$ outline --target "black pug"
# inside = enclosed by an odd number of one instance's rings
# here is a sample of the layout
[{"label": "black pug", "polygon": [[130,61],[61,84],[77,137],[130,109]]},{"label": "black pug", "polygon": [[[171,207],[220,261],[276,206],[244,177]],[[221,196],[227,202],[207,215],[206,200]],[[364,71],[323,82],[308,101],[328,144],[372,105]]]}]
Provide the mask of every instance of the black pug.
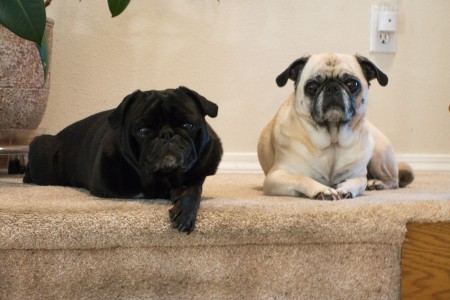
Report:
[{"label": "black pug", "polygon": [[86,188],[95,196],[113,198],[157,198],[171,199],[173,206],[168,213],[173,226],[180,231],[190,233],[194,229],[201,198],[202,186],[206,176],[215,174],[222,156],[223,151],[220,139],[205,120],[205,116],[216,117],[218,112],[218,106],[196,92],[185,87],[160,91],[137,91],[125,97],[116,109],[101,112],[74,123],[55,135],[42,135],[35,138],[30,145],[28,165],[22,182],[43,185],[60,185]]}]

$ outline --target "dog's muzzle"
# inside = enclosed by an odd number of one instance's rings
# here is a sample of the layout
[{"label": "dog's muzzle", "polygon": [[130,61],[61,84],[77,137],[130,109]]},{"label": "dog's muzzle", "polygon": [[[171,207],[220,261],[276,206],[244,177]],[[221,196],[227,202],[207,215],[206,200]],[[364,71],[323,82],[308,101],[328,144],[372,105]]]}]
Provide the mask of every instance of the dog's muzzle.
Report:
[{"label": "dog's muzzle", "polygon": [[351,119],[355,113],[355,109],[350,96],[341,85],[341,84],[335,81],[332,81],[325,86],[322,91],[316,99],[314,109],[312,114],[318,124],[327,125],[335,123],[345,123],[351,120]]},{"label": "dog's muzzle", "polygon": [[323,97],[321,108],[323,113],[325,113],[330,109],[346,111],[345,98],[345,93],[337,82],[332,82],[326,86],[322,94],[322,99]]},{"label": "dog's muzzle", "polygon": [[150,151],[147,152],[145,156],[145,167],[147,172],[151,173],[159,171],[167,173],[177,170],[185,171],[190,168],[194,161],[195,157],[195,151],[192,150],[192,145],[179,135],[175,133],[173,129],[168,126],[164,126],[160,131],[157,136],[153,141],[150,147]]}]

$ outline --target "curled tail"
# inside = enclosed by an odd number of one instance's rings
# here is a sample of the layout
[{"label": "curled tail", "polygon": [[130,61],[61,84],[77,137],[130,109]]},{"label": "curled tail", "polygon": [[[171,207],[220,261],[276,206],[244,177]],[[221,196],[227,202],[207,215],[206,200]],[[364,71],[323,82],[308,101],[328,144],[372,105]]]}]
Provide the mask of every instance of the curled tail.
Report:
[{"label": "curled tail", "polygon": [[399,162],[398,165],[398,171],[399,187],[404,187],[410,184],[414,179],[414,173],[410,165],[406,163],[402,162]]}]

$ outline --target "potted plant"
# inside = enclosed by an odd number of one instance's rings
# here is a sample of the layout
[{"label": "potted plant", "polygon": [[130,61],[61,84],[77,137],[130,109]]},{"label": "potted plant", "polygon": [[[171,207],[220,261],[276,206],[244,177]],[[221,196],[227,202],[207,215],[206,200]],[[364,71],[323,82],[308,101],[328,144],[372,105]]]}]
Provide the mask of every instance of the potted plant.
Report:
[{"label": "potted plant", "polygon": [[[2,25],[18,36],[26,40],[36,43],[43,65],[45,75],[47,74],[48,66],[48,42],[46,38],[46,14],[45,7],[49,6],[52,0],[7,0],[0,3],[0,25]],[[125,9],[131,0],[108,0],[108,4],[112,17],[120,15]]]},{"label": "potted plant", "polygon": [[[41,121],[46,109],[50,85],[50,64],[52,37],[53,20],[46,18],[46,7],[51,4],[51,0],[0,0],[0,55],[1,59],[0,68],[0,162],[3,155],[17,154],[11,145],[16,144],[23,145],[28,143]],[[119,15],[129,4],[130,0],[107,0],[112,17]]]}]

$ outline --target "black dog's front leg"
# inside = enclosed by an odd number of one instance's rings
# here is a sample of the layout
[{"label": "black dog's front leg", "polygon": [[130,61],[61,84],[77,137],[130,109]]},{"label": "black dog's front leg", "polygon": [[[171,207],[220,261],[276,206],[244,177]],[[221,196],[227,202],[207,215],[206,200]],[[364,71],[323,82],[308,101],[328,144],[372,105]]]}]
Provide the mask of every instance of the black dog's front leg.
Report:
[{"label": "black dog's front leg", "polygon": [[177,229],[182,232],[187,232],[189,235],[194,229],[201,198],[202,188],[202,184],[198,185],[192,186],[187,187],[185,186],[172,190],[171,199],[174,205],[169,211],[169,216],[173,227]]}]

